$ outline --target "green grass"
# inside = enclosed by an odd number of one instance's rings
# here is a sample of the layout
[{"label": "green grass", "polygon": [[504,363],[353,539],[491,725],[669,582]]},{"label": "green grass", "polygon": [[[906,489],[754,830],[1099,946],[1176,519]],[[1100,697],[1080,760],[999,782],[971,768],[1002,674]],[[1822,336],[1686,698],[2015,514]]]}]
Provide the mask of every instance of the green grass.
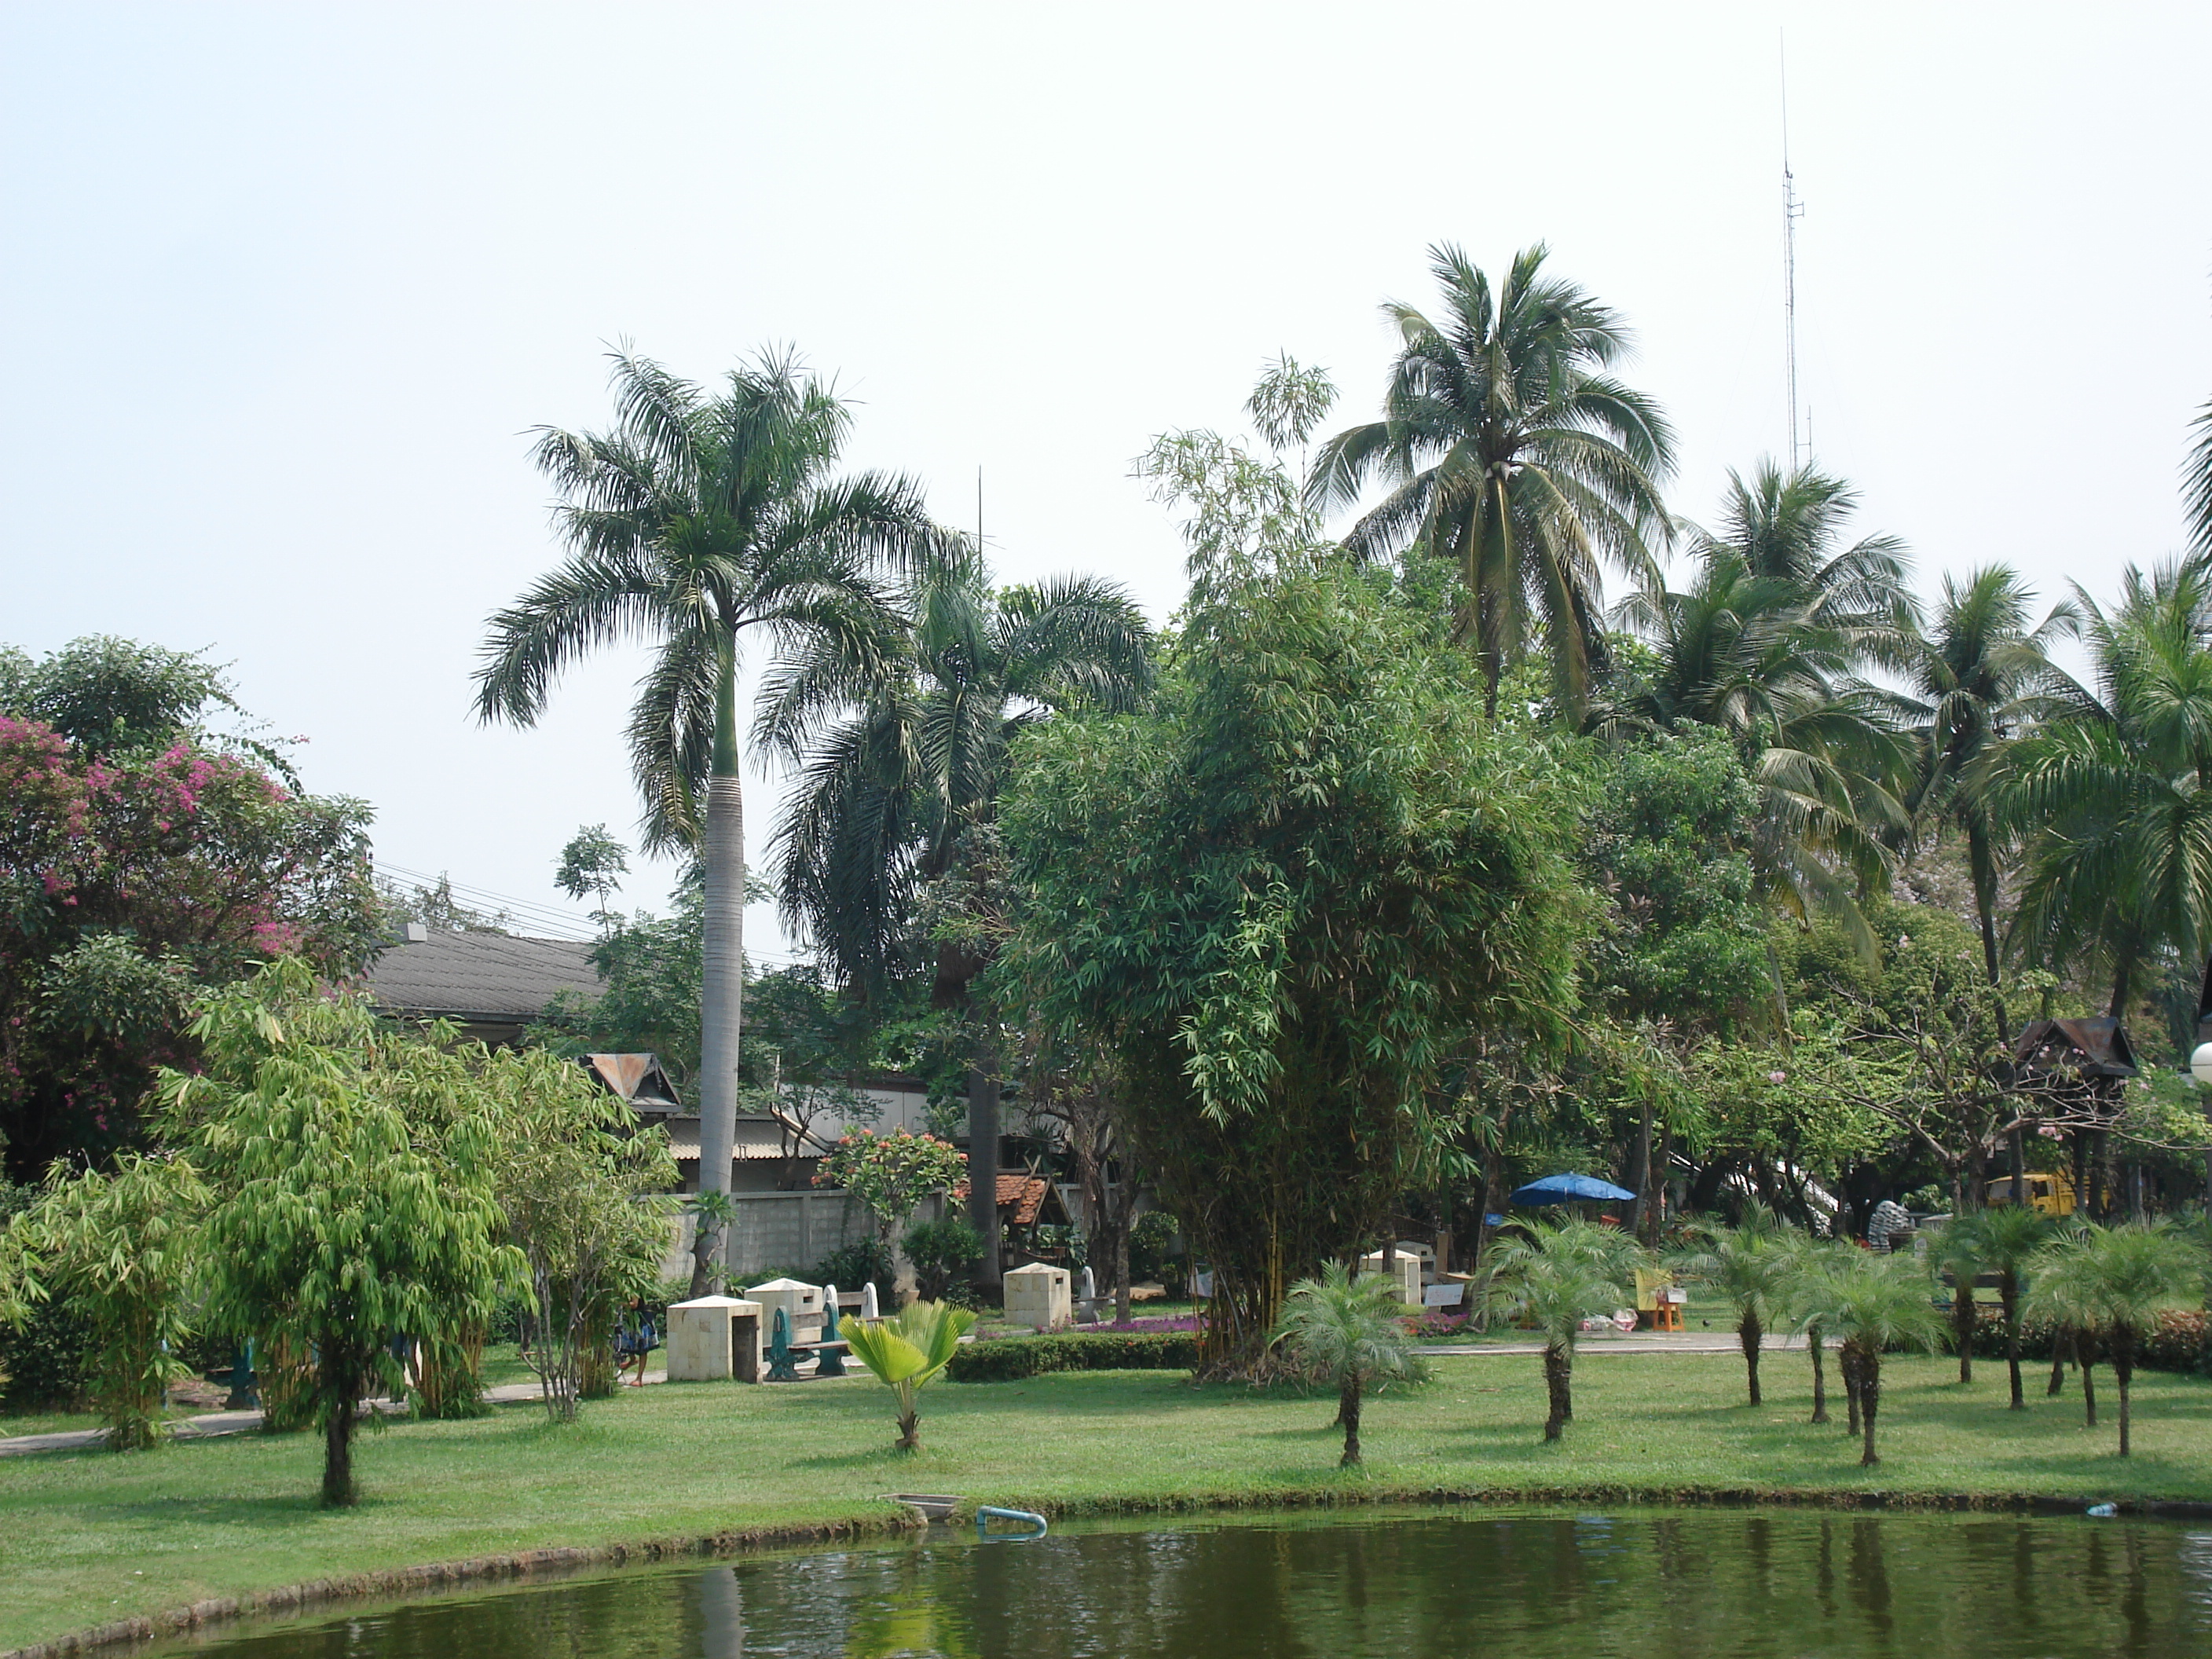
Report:
[{"label": "green grass", "polygon": [[1440,1491],[1540,1493],[1601,1486],[1665,1495],[1715,1486],[1812,1495],[1855,1492],[2212,1499],[2212,1385],[2191,1376],[2144,1373],[2138,1382],[2136,1456],[2118,1460],[2108,1372],[2100,1377],[2106,1426],[2083,1431],[2077,1391],[2046,1402],[2037,1374],[2027,1413],[2008,1413],[2002,1364],[1978,1364],[1976,1384],[1960,1389],[1949,1359],[1893,1359],[1886,1364],[1880,1469],[1863,1472],[1842,1430],[1806,1425],[1808,1370],[1802,1354],[1767,1359],[1768,1404],[1747,1408],[1739,1359],[1668,1355],[1586,1358],[1577,1369],[1577,1419],[1560,1445],[1541,1443],[1541,1370],[1533,1358],[1443,1358],[1432,1385],[1371,1403],[1365,1474],[1340,1474],[1333,1400],[1222,1386],[1194,1389],[1174,1373],[1073,1373],[1001,1384],[938,1385],[923,1395],[923,1454],[893,1455],[890,1395],[867,1380],[763,1388],[702,1383],[628,1390],[559,1428],[526,1405],[470,1422],[401,1424],[363,1438],[358,1465],[366,1501],[349,1513],[315,1508],[319,1446],[311,1436],[241,1436],[127,1455],[94,1452],[0,1461],[0,1650],[130,1614],[334,1575],[544,1547],[662,1540],[887,1513],[877,1495],[893,1489],[957,1492],[978,1501],[1082,1510],[1315,1494],[1407,1495]]}]

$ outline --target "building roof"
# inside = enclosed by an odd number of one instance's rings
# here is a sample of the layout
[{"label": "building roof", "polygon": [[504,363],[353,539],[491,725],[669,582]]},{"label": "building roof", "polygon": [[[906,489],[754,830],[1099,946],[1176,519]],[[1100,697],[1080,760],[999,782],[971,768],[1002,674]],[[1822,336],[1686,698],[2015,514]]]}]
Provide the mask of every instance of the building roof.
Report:
[{"label": "building roof", "polygon": [[410,929],[425,936],[403,939],[385,949],[368,969],[363,981],[378,1008],[390,1013],[455,1019],[465,1023],[516,1024],[534,1020],[563,990],[595,997],[602,988],[586,944],[480,932]]},{"label": "building roof", "polygon": [[[732,1153],[733,1162],[772,1161],[786,1158],[781,1130],[773,1118],[744,1115],[737,1121]],[[668,1135],[673,1155],[679,1163],[700,1160],[700,1120],[695,1115],[680,1115],[661,1120]],[[808,1147],[795,1155],[804,1158],[819,1158],[819,1151]]]},{"label": "building roof", "polygon": [[[1042,1177],[1000,1172],[996,1178],[997,1206],[1008,1224],[1025,1227],[1038,1221],[1046,1204],[1055,1197],[1051,1183]],[[964,1204],[970,1188],[964,1178],[951,1188],[952,1197]]]},{"label": "building roof", "polygon": [[677,1114],[683,1110],[678,1092],[655,1054],[649,1053],[592,1054],[582,1057],[580,1063],[590,1074],[624,1103],[644,1113]]},{"label": "building roof", "polygon": [[2128,1078],[2136,1076],[2138,1069],[2126,1033],[2118,1020],[2108,1017],[2032,1020],[2014,1046],[2014,1061],[2031,1070],[2048,1068],[2057,1062],[2091,1078]]}]

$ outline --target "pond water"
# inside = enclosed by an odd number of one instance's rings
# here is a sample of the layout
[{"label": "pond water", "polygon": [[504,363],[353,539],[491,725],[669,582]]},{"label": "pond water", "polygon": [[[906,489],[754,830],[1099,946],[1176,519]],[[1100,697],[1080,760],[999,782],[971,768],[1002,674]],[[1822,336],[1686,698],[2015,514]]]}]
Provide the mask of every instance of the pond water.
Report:
[{"label": "pond water", "polygon": [[165,1651],[226,1659],[736,1659],[739,1656],[963,1659],[1235,1659],[1511,1654],[1516,1659],[1622,1655],[1644,1659],[1906,1656],[1960,1659],[2212,1654],[2212,1527],[2130,1521],[1642,1509],[1598,1515],[1459,1509],[1297,1515],[1188,1524],[1070,1525],[1035,1543],[975,1543],[972,1533],[940,1526],[908,1542],[615,1573],[220,1635]]}]

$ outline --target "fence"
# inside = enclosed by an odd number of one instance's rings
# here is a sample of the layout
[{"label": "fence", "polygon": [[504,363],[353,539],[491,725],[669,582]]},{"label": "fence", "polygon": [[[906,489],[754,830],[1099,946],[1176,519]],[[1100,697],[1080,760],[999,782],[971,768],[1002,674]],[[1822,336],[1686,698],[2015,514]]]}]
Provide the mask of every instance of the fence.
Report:
[{"label": "fence", "polygon": [[[805,1191],[733,1194],[734,1216],[729,1243],[730,1273],[737,1283],[760,1277],[773,1269],[806,1273],[836,1249],[872,1236],[874,1221],[866,1208],[842,1190]],[[672,1250],[662,1264],[664,1278],[689,1279],[694,1223],[689,1215],[682,1217]],[[919,1207],[913,1220],[934,1219],[942,1203],[933,1197]],[[895,1252],[902,1279],[908,1272],[902,1254]]]}]

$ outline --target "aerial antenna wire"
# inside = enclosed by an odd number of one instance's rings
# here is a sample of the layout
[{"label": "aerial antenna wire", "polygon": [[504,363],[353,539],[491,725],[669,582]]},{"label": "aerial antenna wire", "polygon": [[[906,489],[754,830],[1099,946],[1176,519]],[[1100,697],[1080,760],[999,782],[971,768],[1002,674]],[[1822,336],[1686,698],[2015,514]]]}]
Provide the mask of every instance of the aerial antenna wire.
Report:
[{"label": "aerial antenna wire", "polygon": [[1790,471],[1794,472],[1802,465],[1809,445],[1809,418],[1805,443],[1801,446],[1796,340],[1796,228],[1804,210],[1796,194],[1789,149],[1786,62],[1786,33],[1778,31],[1781,93],[1783,180],[1784,188],[1784,272],[1786,392],[1789,407]]}]

